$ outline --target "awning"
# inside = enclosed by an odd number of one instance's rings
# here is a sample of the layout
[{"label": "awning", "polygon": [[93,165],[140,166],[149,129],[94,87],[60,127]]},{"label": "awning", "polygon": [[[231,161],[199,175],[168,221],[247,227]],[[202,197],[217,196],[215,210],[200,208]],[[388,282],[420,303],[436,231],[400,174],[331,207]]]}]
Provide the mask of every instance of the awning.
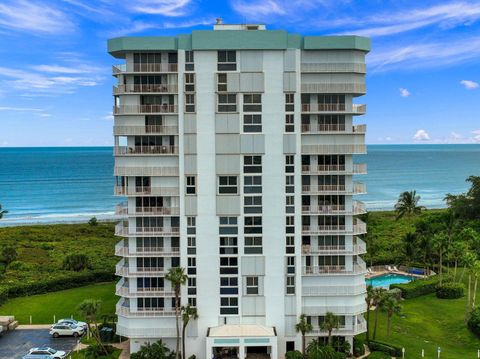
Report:
[{"label": "awning", "polygon": [[240,324],[242,325],[225,325],[214,327],[209,328],[208,333],[208,337],[215,337],[219,338],[228,337],[234,337],[238,338],[247,337],[276,337],[276,332],[274,327],[270,327],[259,325]]}]

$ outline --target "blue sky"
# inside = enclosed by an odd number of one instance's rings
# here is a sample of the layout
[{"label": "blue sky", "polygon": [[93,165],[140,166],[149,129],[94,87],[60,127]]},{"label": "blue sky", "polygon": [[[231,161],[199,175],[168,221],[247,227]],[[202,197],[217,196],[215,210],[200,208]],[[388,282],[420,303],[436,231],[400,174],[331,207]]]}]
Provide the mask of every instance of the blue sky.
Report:
[{"label": "blue sky", "polygon": [[112,145],[111,91],[114,80],[111,76],[111,63],[119,63],[106,53],[106,39],[118,36],[169,35],[189,32],[193,29],[209,29],[218,16],[226,23],[266,23],[269,29],[283,29],[304,34],[330,35],[335,34],[357,34],[371,37],[373,48],[367,59],[369,73],[367,77],[368,95],[357,99],[357,103],[368,103],[368,114],[359,121],[368,123],[367,143],[480,143],[480,1],[344,0],[139,0],[133,1],[103,0],[0,0],[0,146],[73,146]]}]

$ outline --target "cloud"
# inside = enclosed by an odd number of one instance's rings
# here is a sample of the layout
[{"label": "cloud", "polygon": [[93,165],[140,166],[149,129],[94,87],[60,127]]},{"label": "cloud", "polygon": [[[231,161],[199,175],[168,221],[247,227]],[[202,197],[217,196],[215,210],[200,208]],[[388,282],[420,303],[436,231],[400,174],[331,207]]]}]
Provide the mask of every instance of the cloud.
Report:
[{"label": "cloud", "polygon": [[400,96],[405,97],[409,97],[410,95],[410,91],[409,93],[408,89],[404,88],[399,88],[400,94]]},{"label": "cloud", "polygon": [[473,140],[476,142],[480,142],[480,129],[478,130],[476,130],[472,131],[473,136],[474,134]]},{"label": "cloud", "polygon": [[74,26],[66,14],[59,10],[42,3],[33,1],[19,0],[14,0],[0,3],[0,27],[10,30],[29,32],[36,35],[40,34],[55,34],[69,32],[73,30]]},{"label": "cloud", "polygon": [[71,74],[80,74],[98,72],[102,71],[102,69],[85,65],[75,66],[76,67],[70,66],[63,66],[54,64],[50,65],[43,64],[41,65],[35,65],[30,68],[40,72],[54,73]]},{"label": "cloud", "polygon": [[413,137],[414,140],[419,141],[428,141],[430,140],[430,136],[429,135],[425,130],[419,128]]},{"label": "cloud", "polygon": [[128,25],[122,28],[111,31],[107,34],[111,37],[115,37],[128,35],[150,30],[156,29],[158,30],[167,29],[188,28],[201,25],[212,25],[212,19],[201,18],[203,19],[194,19],[182,22],[178,22],[176,23],[172,22],[154,23],[139,21],[135,21]]},{"label": "cloud", "polygon": [[460,134],[455,132],[451,132],[450,137],[450,138],[454,140],[458,140],[463,139],[463,136]]},{"label": "cloud", "polygon": [[479,84],[476,82],[469,80],[461,80],[460,83],[461,84],[467,89],[470,90],[475,89],[479,87]]},{"label": "cloud", "polygon": [[280,5],[277,1],[273,0],[261,0],[249,1],[237,0],[232,3],[233,9],[239,14],[248,18],[258,18],[259,16],[270,15],[286,15],[287,13],[286,9]]},{"label": "cloud", "polygon": [[154,15],[160,15],[170,17],[177,17],[186,15],[188,8],[187,4],[189,6],[192,0],[135,0],[129,7],[131,11],[139,13]]},{"label": "cloud", "polygon": [[102,120],[111,121],[114,119],[113,113],[111,112],[107,115],[106,115],[101,118]]},{"label": "cloud", "polygon": [[0,111],[6,111],[25,112],[42,112],[46,110],[39,108],[30,108],[18,107],[14,107],[0,106]]}]

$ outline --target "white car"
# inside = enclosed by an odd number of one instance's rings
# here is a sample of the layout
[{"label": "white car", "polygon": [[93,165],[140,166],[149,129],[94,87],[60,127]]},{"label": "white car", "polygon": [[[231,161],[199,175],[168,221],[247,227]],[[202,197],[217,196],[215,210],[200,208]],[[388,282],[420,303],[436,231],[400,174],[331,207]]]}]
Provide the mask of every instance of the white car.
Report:
[{"label": "white car", "polygon": [[83,327],[85,331],[86,331],[88,327],[87,323],[73,319],[65,318],[67,319],[61,319],[56,323],[59,324],[65,324],[72,325],[80,327]]},{"label": "white car", "polygon": [[64,351],[58,351],[49,347],[37,347],[39,348],[34,348],[30,349],[28,355],[37,357],[50,355],[49,356],[52,358],[58,359],[62,359],[66,358],[67,354],[69,354]]},{"label": "white car", "polygon": [[72,336],[76,337],[84,335],[84,331],[83,327],[78,327],[73,325],[63,324],[56,324],[51,327],[49,334],[53,336],[54,338],[58,338],[60,336]]}]

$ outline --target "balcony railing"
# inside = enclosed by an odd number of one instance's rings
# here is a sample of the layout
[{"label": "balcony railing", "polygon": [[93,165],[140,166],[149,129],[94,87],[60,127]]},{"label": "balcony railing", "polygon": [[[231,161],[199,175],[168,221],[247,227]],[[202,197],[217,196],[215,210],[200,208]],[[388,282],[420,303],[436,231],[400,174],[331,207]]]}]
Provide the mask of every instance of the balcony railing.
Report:
[{"label": "balcony railing", "polygon": [[353,166],[353,173],[357,175],[364,174],[368,173],[367,172],[367,165],[365,164],[359,164],[355,163]]},{"label": "balcony railing", "polygon": [[119,264],[116,265],[116,270],[115,274],[119,276],[128,277],[133,277],[144,276],[148,275],[151,276],[162,276],[166,273],[166,269],[163,267],[138,267],[135,269],[131,269],[127,266]]},{"label": "balcony railing", "polygon": [[301,104],[301,111],[305,113],[347,113],[355,115],[361,115],[366,113],[366,105],[362,104],[353,104],[349,106],[344,103],[332,103],[330,104],[319,103],[315,104]]},{"label": "balcony railing", "polygon": [[114,127],[114,136],[135,135],[157,134],[172,135],[178,135],[178,126],[174,125],[155,125],[133,126],[122,126],[118,125]]},{"label": "balcony railing", "polygon": [[316,275],[331,274],[348,275],[357,274],[361,274],[366,272],[366,267],[365,262],[361,264],[355,264],[350,268],[347,269],[347,267],[343,265],[336,265],[314,266],[305,266],[302,271],[303,275]]},{"label": "balcony railing", "polygon": [[[121,316],[128,317],[158,317],[175,316],[175,311],[166,309],[165,310],[159,309],[148,309],[144,308],[141,310],[136,311],[132,311],[129,307],[122,306],[117,304],[116,309],[116,314]],[[118,327],[117,330],[118,333]]]},{"label": "balcony railing", "polygon": [[127,202],[124,202],[117,205],[116,204],[115,211],[115,215],[120,216],[126,216],[128,213],[128,206]]},{"label": "balcony railing", "polygon": [[357,218],[356,219],[353,226],[353,234],[358,235],[367,233],[367,230],[366,223]]},{"label": "balcony railing", "polygon": [[366,303],[351,305],[327,305],[321,306],[302,306],[302,313],[311,316],[317,316],[324,315],[328,312],[336,313],[334,314],[339,315],[358,315],[363,314],[366,310]]},{"label": "balcony railing", "polygon": [[179,207],[135,207],[135,212],[132,214],[137,215],[169,215],[179,215],[180,211]]},{"label": "balcony railing", "polygon": [[302,145],[301,148],[303,154],[366,154],[366,145],[344,145],[338,144],[340,145]]},{"label": "balcony railing", "polygon": [[360,124],[362,125],[356,125],[352,126],[352,133],[354,133],[365,134],[366,132],[367,126],[364,124]]},{"label": "balcony railing", "polygon": [[117,324],[116,329],[117,334],[125,337],[132,338],[139,338],[137,339],[146,338],[176,338],[176,330],[174,327],[170,328],[133,328],[129,326],[128,327]]},{"label": "balcony railing", "polygon": [[150,166],[152,167],[140,166],[131,166],[125,167],[115,166],[114,171],[114,176],[178,176],[179,172],[178,167],[156,167]]},{"label": "balcony railing", "polygon": [[151,145],[153,146],[114,146],[114,155],[118,156],[137,155],[174,155],[178,154],[178,146],[163,145],[159,146]]},{"label": "balcony railing", "polygon": [[302,234],[306,235],[310,235],[337,234],[352,234],[357,235],[366,233],[366,224],[357,218],[356,218],[353,226],[349,227],[342,225],[306,225],[302,226]]},{"label": "balcony railing", "polygon": [[174,297],[174,291],[166,291],[162,288],[145,288],[134,290],[130,290],[129,286],[122,286],[116,285],[116,295],[124,297],[132,298],[143,297]]},{"label": "balcony railing", "polygon": [[165,196],[179,196],[179,187],[151,187],[147,186],[137,187],[115,186],[114,193],[115,195],[128,196],[126,195],[140,196],[144,196],[142,195],[148,196],[152,195]]},{"label": "balcony railing", "polygon": [[357,194],[362,194],[366,193],[366,188],[365,184],[358,182],[353,182],[353,188],[349,188],[344,185],[302,185],[302,193],[334,193]]},{"label": "balcony railing", "polygon": [[[344,336],[357,335],[366,332],[367,326],[365,319],[353,325],[344,326],[339,328],[332,331],[332,335],[337,336]],[[315,327],[306,335],[311,336],[311,335],[318,336],[327,336],[329,332],[318,327]]]},{"label": "balcony railing", "polygon": [[343,164],[339,164],[335,165],[302,165],[302,172],[307,173],[331,173],[346,172],[346,166]]},{"label": "balcony railing", "polygon": [[136,247],[131,250],[122,241],[116,244],[115,251],[116,256],[128,257],[133,257],[140,256],[145,257],[168,256],[178,256],[180,252],[179,247]]},{"label": "balcony railing", "polygon": [[117,115],[132,114],[148,114],[157,113],[161,114],[166,113],[177,113],[178,110],[177,105],[171,104],[161,104],[155,105],[124,105],[114,106],[113,113]]},{"label": "balcony railing", "polygon": [[348,286],[344,285],[338,286],[339,285],[319,286],[308,286],[302,287],[302,296],[339,296],[358,295],[366,293],[366,284],[360,284],[356,285]]},{"label": "balcony railing", "polygon": [[361,83],[301,83],[301,93],[341,93],[362,94],[366,94],[366,85]]},{"label": "balcony railing", "polygon": [[179,227],[141,227],[131,228],[124,226],[121,222],[115,226],[115,234],[119,236],[123,236],[146,235],[153,235],[174,236],[179,236]]},{"label": "balcony railing", "polygon": [[344,205],[334,205],[336,204],[314,206],[310,205],[302,205],[302,213],[307,214],[314,214],[318,215],[325,214],[325,215],[332,214],[356,214],[354,215],[366,213],[366,208],[365,204],[359,201],[354,201],[351,210]]},{"label": "balcony railing", "polygon": [[312,72],[323,73],[366,73],[366,65],[362,63],[301,63],[301,72],[312,73]]},{"label": "balcony railing", "polygon": [[358,182],[354,182],[353,185],[353,193],[356,194],[365,194],[367,192],[366,189],[366,185],[363,183]]},{"label": "balcony railing", "polygon": [[311,123],[309,124],[302,124],[301,129],[302,133],[310,133],[314,134],[318,133],[353,134],[366,134],[366,125],[354,125],[349,129],[343,124],[321,124]]},{"label": "balcony railing", "polygon": [[363,214],[367,212],[366,204],[360,201],[354,201],[353,204],[353,213],[354,215],[358,215]]},{"label": "balcony railing", "polygon": [[135,63],[127,70],[126,64],[116,65],[112,66],[112,71],[113,75],[117,75],[122,73],[135,72],[178,72],[178,64],[174,63]]},{"label": "balcony railing", "polygon": [[178,93],[178,84],[128,84],[126,85],[121,85],[113,86],[113,94],[117,95],[121,94],[130,93]]},{"label": "balcony railing", "polygon": [[324,254],[345,253],[362,254],[366,252],[366,244],[361,240],[357,238],[355,244],[349,246],[343,245],[320,245],[316,246],[310,245],[302,245],[302,254],[308,255],[313,254]]}]

